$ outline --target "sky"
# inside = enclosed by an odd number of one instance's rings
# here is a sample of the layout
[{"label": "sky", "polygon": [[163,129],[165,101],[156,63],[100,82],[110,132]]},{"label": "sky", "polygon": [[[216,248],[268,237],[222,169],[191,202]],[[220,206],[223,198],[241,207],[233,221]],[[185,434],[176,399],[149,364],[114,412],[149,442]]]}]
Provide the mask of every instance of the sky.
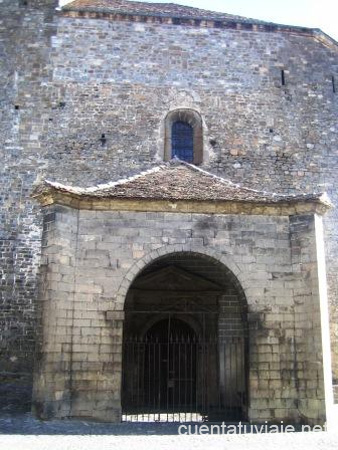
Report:
[{"label": "sky", "polygon": [[[178,3],[182,5],[191,6],[204,9],[238,15],[282,24],[303,26],[320,29],[338,41],[338,0],[176,0],[146,0],[150,3]],[[61,4],[65,4],[70,2],[70,0],[60,0]]]}]

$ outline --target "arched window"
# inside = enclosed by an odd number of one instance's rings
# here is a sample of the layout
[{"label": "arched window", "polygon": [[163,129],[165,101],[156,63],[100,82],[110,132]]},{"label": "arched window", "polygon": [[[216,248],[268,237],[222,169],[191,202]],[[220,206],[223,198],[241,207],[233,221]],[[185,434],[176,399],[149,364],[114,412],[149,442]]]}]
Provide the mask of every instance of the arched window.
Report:
[{"label": "arched window", "polygon": [[166,115],[164,126],[165,124],[164,160],[168,161],[175,157],[184,161],[197,165],[203,163],[203,128],[201,116],[198,112],[190,109],[178,109],[170,112]]},{"label": "arched window", "polygon": [[194,157],[193,134],[193,130],[192,126],[185,122],[181,121],[175,121],[172,126],[172,135],[171,139],[172,147],[172,158],[176,157],[186,162],[193,163]]}]

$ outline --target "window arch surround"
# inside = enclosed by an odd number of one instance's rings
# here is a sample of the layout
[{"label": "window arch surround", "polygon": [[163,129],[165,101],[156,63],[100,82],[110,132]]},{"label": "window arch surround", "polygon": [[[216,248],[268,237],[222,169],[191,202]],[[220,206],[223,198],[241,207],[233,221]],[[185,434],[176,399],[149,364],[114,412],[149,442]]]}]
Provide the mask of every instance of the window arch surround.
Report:
[{"label": "window arch surround", "polygon": [[197,111],[190,109],[182,109],[184,108],[174,110],[168,113],[165,119],[165,131],[164,160],[168,161],[172,159],[172,135],[173,125],[178,122],[182,122],[187,124],[191,126],[193,131],[193,157],[191,162],[196,165],[203,163],[203,126],[202,119],[200,115]]}]

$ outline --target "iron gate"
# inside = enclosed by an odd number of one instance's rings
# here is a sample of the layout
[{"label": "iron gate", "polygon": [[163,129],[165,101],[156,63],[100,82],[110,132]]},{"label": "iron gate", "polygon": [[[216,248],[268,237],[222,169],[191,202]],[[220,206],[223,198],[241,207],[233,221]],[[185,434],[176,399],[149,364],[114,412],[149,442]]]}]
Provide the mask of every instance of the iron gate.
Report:
[{"label": "iron gate", "polygon": [[148,335],[142,337],[132,336],[126,337],[124,341],[124,368],[122,405],[123,421],[175,421],[179,422],[210,421],[235,421],[244,420],[247,400],[246,395],[246,370],[245,365],[246,343],[244,337],[223,338],[221,342],[216,338],[201,339],[193,333],[170,334],[167,339],[163,339],[163,334]]}]

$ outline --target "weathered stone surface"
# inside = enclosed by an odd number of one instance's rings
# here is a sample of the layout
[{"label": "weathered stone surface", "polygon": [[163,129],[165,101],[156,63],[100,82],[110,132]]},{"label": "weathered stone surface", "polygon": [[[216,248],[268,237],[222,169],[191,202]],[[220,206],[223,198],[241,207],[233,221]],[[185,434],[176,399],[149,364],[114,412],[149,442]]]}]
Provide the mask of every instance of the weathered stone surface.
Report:
[{"label": "weathered stone surface", "polygon": [[[134,22],[113,17],[54,13],[55,0],[29,0],[28,5],[18,0],[3,0],[0,4],[0,110],[1,192],[0,197],[1,309],[0,313],[1,377],[5,380],[21,379],[24,386],[31,386],[36,322],[36,279],[39,260],[42,225],[39,208],[28,198],[37,177],[84,187],[129,176],[158,165],[164,157],[164,124],[166,115],[177,107],[197,110],[203,119],[204,169],[251,188],[287,194],[300,192],[327,191],[333,203],[337,202],[336,180],[337,162],[335,147],[337,140],[337,93],[333,92],[332,77],[337,77],[337,46],[314,33],[276,28],[264,31],[257,26],[216,27],[214,23],[180,22],[153,20]],[[146,244],[160,250],[163,245],[186,245],[185,231],[175,234],[174,225],[159,235],[157,223],[165,221],[168,225],[174,215],[142,211],[149,225],[144,230],[128,230],[124,221],[116,234],[107,235],[105,243],[88,228],[79,232],[90,250],[101,249],[113,254],[115,245],[123,257],[97,258],[97,263],[125,270],[146,255]],[[333,351],[333,374],[338,377],[337,314],[337,211],[333,210],[325,218],[326,245]],[[55,300],[62,296],[74,281],[72,247],[60,241],[54,249],[49,248],[48,265],[54,283],[62,283],[62,290],[53,294]],[[232,245],[229,232],[241,225],[232,220],[222,229],[216,229],[214,219],[201,217],[201,222],[193,231],[194,245],[208,245],[221,250],[223,245]],[[272,279],[255,279],[249,288],[259,296],[273,281],[274,289],[293,288],[295,301],[302,301],[302,286],[287,286],[288,282],[271,275]],[[283,272],[288,249],[280,248],[278,262],[268,241],[259,250],[262,272],[266,265],[275,264],[275,273]],[[119,277],[112,277],[110,285],[90,284],[91,294],[82,292],[79,302],[92,295],[102,295],[112,307],[112,289],[117,289]],[[54,212],[68,217],[63,219],[65,235],[72,232],[72,222],[79,212],[60,208]],[[249,223],[244,222],[237,239],[250,247],[257,237],[244,234],[254,231]],[[44,221],[43,249],[51,237],[54,220],[52,216]],[[243,247],[238,249],[242,264],[258,264]],[[272,219],[261,227],[276,226],[283,235],[287,226]],[[306,265],[311,258],[296,245],[291,250],[294,257],[302,253]],[[61,319],[65,319],[68,310],[65,306]],[[286,85],[280,82],[283,69]],[[88,262],[94,273],[96,263]],[[143,248],[127,248],[138,243]],[[47,261],[42,257],[42,271]]]},{"label": "weathered stone surface", "polygon": [[[42,342],[37,370],[34,397],[35,410],[42,417],[84,417],[89,416],[109,422],[121,416],[122,332],[131,332],[124,324],[126,296],[139,272],[161,257],[183,253],[205,255],[224,265],[223,284],[229,275],[224,293],[219,300],[218,340],[242,334],[241,301],[247,302],[249,354],[249,420],[261,422],[267,420],[316,423],[324,422],[326,417],[324,387],[324,371],[330,370],[323,357],[322,335],[325,322],[320,315],[320,302],[325,308],[325,299],[319,287],[318,232],[314,215],[283,216],[186,214],[177,212],[148,215],[146,223],[144,212],[80,211],[76,217],[71,208],[66,208],[48,233],[49,245],[43,249],[43,255],[48,261],[55,246],[59,248],[59,254],[66,252],[73,256],[66,262],[61,259],[54,261],[53,270],[58,274],[66,264],[74,271],[74,282],[71,288],[64,289],[65,283],[42,273],[40,293]],[[110,247],[110,236],[123,228],[118,247]],[[159,231],[156,241],[144,239],[143,230]],[[214,235],[224,229],[228,230],[225,238],[209,239],[211,230]],[[155,297],[151,309],[161,308],[159,297]],[[56,205],[45,207],[47,217],[51,216]],[[116,260],[118,264],[105,268],[105,260]],[[135,252],[136,237],[142,238],[136,248],[142,247],[142,251]],[[88,268],[96,259],[101,261],[99,267]],[[243,237],[249,234],[255,237],[243,243]],[[202,238],[196,242],[194,237],[196,232]],[[236,280],[242,291],[230,280]],[[69,311],[69,321],[65,316],[64,311]],[[70,365],[60,365],[60,359]],[[70,217],[74,220],[70,229]],[[171,235],[171,243],[165,239]],[[104,251],[99,245],[107,245]],[[142,324],[148,316],[142,316]],[[53,298],[58,299],[54,307]]]}]

